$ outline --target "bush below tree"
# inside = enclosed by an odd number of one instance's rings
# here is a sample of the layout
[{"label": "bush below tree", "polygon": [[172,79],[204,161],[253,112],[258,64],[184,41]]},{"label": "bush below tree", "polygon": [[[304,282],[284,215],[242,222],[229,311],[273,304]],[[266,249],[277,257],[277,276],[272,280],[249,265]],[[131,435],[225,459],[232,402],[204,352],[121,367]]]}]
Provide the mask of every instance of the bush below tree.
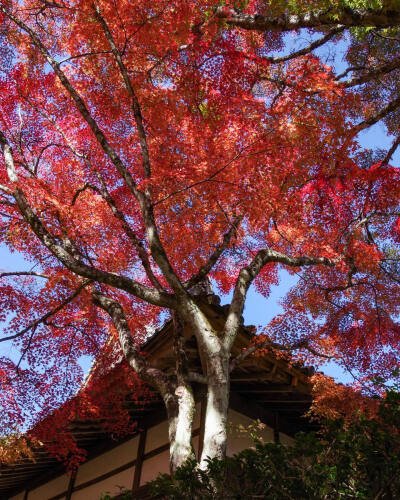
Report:
[{"label": "bush below tree", "polygon": [[248,499],[289,500],[384,499],[400,499],[400,393],[392,390],[379,402],[379,409],[376,418],[368,418],[359,413],[350,424],[343,419],[323,423],[323,430],[317,433],[297,434],[293,446],[270,443],[264,443],[256,438],[254,447],[221,461],[214,459],[209,461],[208,470],[200,471],[195,460],[178,469],[174,476],[161,475],[150,485],[156,498],[166,498],[174,500],[189,499]]}]

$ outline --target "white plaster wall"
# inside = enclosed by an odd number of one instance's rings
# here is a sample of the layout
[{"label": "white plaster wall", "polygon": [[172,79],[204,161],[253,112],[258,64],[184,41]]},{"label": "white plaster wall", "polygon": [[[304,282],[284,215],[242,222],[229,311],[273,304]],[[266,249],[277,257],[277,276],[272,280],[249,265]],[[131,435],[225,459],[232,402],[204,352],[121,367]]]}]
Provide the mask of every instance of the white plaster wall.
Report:
[{"label": "white plaster wall", "polygon": [[164,421],[157,425],[152,427],[147,430],[145,449],[145,453],[146,453],[168,443],[168,421]]},{"label": "white plaster wall", "polygon": [[138,446],[139,437],[137,436],[120,445],[109,451],[104,453],[93,459],[86,462],[79,467],[75,483],[76,486],[99,476],[132,461],[136,458]]},{"label": "white plaster wall", "polygon": [[67,490],[70,478],[65,474],[53,480],[29,492],[28,497],[29,500],[46,500],[63,492]]},{"label": "white plaster wall", "polygon": [[[112,495],[118,494],[121,490],[117,486],[122,486],[128,489],[132,487],[134,474],[134,466],[122,472],[86,488],[72,493],[71,500],[96,500],[100,499],[101,495],[108,492]],[[31,500],[29,496],[27,500]]]},{"label": "white plaster wall", "polygon": [[164,452],[144,461],[142,466],[142,470],[141,479],[140,485],[143,485],[157,477],[159,473],[169,473],[169,450]]},{"label": "white plaster wall", "polygon": [[[227,455],[231,456],[251,446],[255,445],[249,433],[239,432],[238,426],[241,425],[246,429],[250,425],[254,425],[254,420],[242,414],[230,409],[228,413],[228,427]],[[267,426],[261,431],[257,431],[257,435],[266,442],[273,442],[273,429]]]}]

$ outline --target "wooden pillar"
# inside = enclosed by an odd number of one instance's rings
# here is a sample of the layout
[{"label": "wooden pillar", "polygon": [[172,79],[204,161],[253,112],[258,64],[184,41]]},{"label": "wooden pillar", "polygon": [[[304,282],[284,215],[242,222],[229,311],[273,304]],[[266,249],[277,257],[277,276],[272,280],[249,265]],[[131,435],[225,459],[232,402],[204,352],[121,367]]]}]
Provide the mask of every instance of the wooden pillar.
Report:
[{"label": "wooden pillar", "polygon": [[276,444],[280,443],[279,428],[279,414],[280,413],[276,412],[274,414],[274,441]]},{"label": "wooden pillar", "polygon": [[206,397],[204,394],[201,398],[200,405],[200,422],[199,437],[198,456],[198,460],[202,459],[201,458],[202,451],[203,447],[204,435],[205,427],[206,405]]},{"label": "wooden pillar", "polygon": [[69,481],[68,488],[65,500],[71,500],[72,495],[76,477],[77,473],[77,471],[75,470],[71,472],[70,480]]},{"label": "wooden pillar", "polygon": [[23,500],[28,500],[28,496],[29,490],[25,490]]},{"label": "wooden pillar", "polygon": [[132,490],[134,492],[139,488],[140,484],[141,475],[143,460],[145,448],[147,429],[144,429],[140,434],[136,462],[133,481]]}]

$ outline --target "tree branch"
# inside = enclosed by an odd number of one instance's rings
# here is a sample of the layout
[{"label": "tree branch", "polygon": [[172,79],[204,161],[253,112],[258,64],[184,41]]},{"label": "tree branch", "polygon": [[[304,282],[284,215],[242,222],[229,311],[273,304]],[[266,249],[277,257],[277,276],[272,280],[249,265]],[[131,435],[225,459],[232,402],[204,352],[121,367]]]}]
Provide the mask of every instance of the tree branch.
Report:
[{"label": "tree branch", "polygon": [[399,97],[390,102],[383,108],[362,122],[357,125],[353,128],[354,133],[357,133],[373,125],[392,112],[397,110],[400,106],[400,95]]},{"label": "tree branch", "polygon": [[12,194],[12,190],[8,187],[3,185],[0,185],[0,190],[6,193],[7,194],[11,195]]},{"label": "tree branch", "polygon": [[47,279],[51,276],[31,271],[15,271],[13,272],[1,272],[0,274],[0,278],[14,276],[30,276],[39,277]]},{"label": "tree branch", "polygon": [[258,275],[264,266],[269,263],[280,263],[292,267],[297,267],[317,265],[333,266],[337,261],[323,257],[311,257],[307,256],[297,257],[291,257],[268,248],[259,251],[248,266],[241,269],[238,276],[235,287],[232,300],[224,327],[223,336],[223,341],[226,349],[229,353],[241,323],[241,318],[248,289],[253,281]]},{"label": "tree branch", "polygon": [[68,57],[60,61],[60,65],[69,62],[69,61],[85,57],[90,57],[99,55],[103,55],[110,54],[110,51],[97,51],[93,52],[89,52],[83,53]]},{"label": "tree branch", "polygon": [[184,192],[204,183],[209,182],[213,179],[220,173],[233,163],[236,160],[241,157],[244,150],[254,144],[250,144],[242,149],[241,151],[234,156],[226,163],[222,167],[218,168],[215,172],[208,177],[204,179],[194,182],[169,194],[157,201],[153,203],[153,207],[154,207],[166,201],[172,197],[183,192]]},{"label": "tree branch", "polygon": [[364,66],[351,66],[347,68],[342,73],[338,74],[335,78],[337,80],[339,80],[343,78],[349,74],[351,72],[356,71],[360,71],[366,69],[366,66],[362,65]]},{"label": "tree branch", "polygon": [[71,206],[74,206],[79,196],[88,189],[91,189],[97,193],[100,194],[100,192],[98,188],[88,182],[86,182],[82,187],[78,188],[74,194],[72,199],[71,202]]},{"label": "tree branch", "polygon": [[270,16],[255,14],[247,14],[225,6],[221,6],[216,8],[216,16],[224,21],[230,26],[239,27],[246,30],[265,31],[286,31],[297,30],[303,28],[322,28],[328,26],[335,26],[339,24],[348,27],[358,26],[359,27],[370,27],[385,28],[400,25],[400,9],[391,9],[387,8],[379,9],[353,9],[349,7],[344,8],[337,11],[325,10],[320,10],[308,12],[300,14],[293,14],[283,13],[278,16]]},{"label": "tree branch", "polygon": [[105,182],[101,175],[96,171],[96,175],[102,187],[100,193],[103,198],[109,206],[115,217],[121,221],[123,229],[132,242],[138,252],[142,264],[147,276],[154,287],[161,292],[165,291],[155,275],[154,275],[148,255],[148,254],[142,243],[131,228],[124,215],[118,208],[114,200],[109,193]]},{"label": "tree branch", "polygon": [[163,397],[171,392],[170,382],[167,377],[162,371],[150,366],[141,354],[139,345],[134,342],[131,332],[122,307],[117,301],[97,291],[93,291],[93,303],[108,313],[118,333],[120,346],[126,359],[129,364],[135,371],[139,377],[153,386],[160,392]]},{"label": "tree branch", "polygon": [[144,128],[140,106],[126,68],[119,51],[114,41],[107,23],[101,14],[101,12],[98,6],[93,5],[96,17],[102,27],[115,59],[118,65],[125,84],[125,86],[132,100],[132,107],[135,119],[137,125],[141,148],[143,165],[145,173],[148,178],[151,176],[151,168],[147,140]]},{"label": "tree branch", "polygon": [[185,284],[186,289],[190,290],[190,288],[204,279],[208,274],[217,262],[219,258],[222,254],[228,247],[233,236],[236,232],[244,216],[238,216],[231,225],[230,229],[224,235],[222,243],[218,245],[207,261],[193,277],[188,280]]},{"label": "tree branch", "polygon": [[189,371],[187,375],[187,377],[190,382],[194,382],[207,385],[208,383],[207,377],[199,373],[195,372]]},{"label": "tree branch", "polygon": [[[131,228],[124,215],[117,207],[115,202],[109,193],[105,182],[101,175],[93,169],[95,174],[99,181],[102,187],[100,189],[90,183],[86,183],[75,192],[71,203],[72,207],[75,203],[79,195],[87,189],[92,189],[104,199],[110,208],[113,214],[122,224],[125,233],[129,238],[137,250],[144,269],[148,278],[154,287],[161,292],[165,291],[154,274],[151,267],[147,252],[142,243]],[[87,162],[92,169],[92,166],[87,158],[86,159]]]},{"label": "tree branch", "polygon": [[92,167],[91,163],[86,159],[87,162],[93,170],[101,185],[101,189],[89,183],[85,183],[82,187],[77,190],[74,195],[71,204],[74,205],[79,195],[87,189],[91,189],[100,195],[106,202],[114,215],[122,224],[123,229],[125,233],[132,242],[138,252],[142,264],[147,276],[154,287],[161,292],[165,291],[154,274],[152,270],[147,252],[142,243],[131,228],[124,215],[118,208],[114,200],[110,195],[103,177],[96,171]]},{"label": "tree branch", "polygon": [[[372,68],[365,67],[361,69],[369,70],[362,75],[357,77],[353,76],[346,81],[342,81],[341,84],[346,88],[354,87],[355,86],[360,85],[369,81],[375,79],[392,71],[400,68],[400,58],[398,57],[390,61],[377,67]],[[337,78],[339,79],[340,75]]]},{"label": "tree branch", "polygon": [[382,166],[388,165],[392,158],[392,157],[396,151],[400,144],[400,134],[395,140],[392,145],[391,147],[388,151],[385,157],[382,161]]},{"label": "tree branch", "polygon": [[[39,239],[57,259],[61,262],[69,269],[80,276],[124,290],[141,299],[158,306],[172,308],[176,308],[176,302],[173,296],[150,288],[136,281],[124,276],[100,270],[86,264],[81,260],[76,259],[69,251],[69,249],[58,243],[58,240],[47,230],[29,204],[21,188],[15,187],[12,194],[17,203],[19,209],[25,220]],[[11,149],[4,134],[0,130],[0,145],[3,151],[6,167],[10,182],[16,184],[18,180]]]},{"label": "tree branch", "polygon": [[244,350],[230,362],[230,372],[232,372],[242,361],[255,352],[260,349],[267,348],[283,351],[290,352],[301,349],[305,349],[314,355],[320,357],[327,359],[333,359],[334,356],[321,353],[317,351],[309,345],[310,339],[305,339],[288,345],[284,345],[279,343],[274,342],[267,338],[261,343],[252,345]]},{"label": "tree branch", "polygon": [[265,59],[274,64],[279,63],[285,62],[298,57],[308,54],[317,48],[323,45],[331,39],[336,35],[344,31],[346,27],[339,25],[331,30],[325,35],[319,39],[313,42],[306,47],[282,57],[268,57]]}]

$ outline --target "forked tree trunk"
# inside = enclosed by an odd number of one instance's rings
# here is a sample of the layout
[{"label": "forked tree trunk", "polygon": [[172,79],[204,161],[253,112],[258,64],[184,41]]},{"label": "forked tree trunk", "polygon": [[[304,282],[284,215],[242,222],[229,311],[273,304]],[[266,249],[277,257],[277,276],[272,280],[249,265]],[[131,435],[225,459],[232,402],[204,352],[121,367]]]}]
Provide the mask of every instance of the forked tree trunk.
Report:
[{"label": "forked tree trunk", "polygon": [[205,469],[207,466],[207,459],[211,459],[215,458],[222,459],[226,456],[227,436],[227,424],[229,401],[229,392],[230,388],[229,377],[229,358],[223,353],[217,356],[213,356],[208,364],[209,379],[207,390],[206,408],[204,428],[204,437],[203,441],[202,454],[200,458],[200,468]]},{"label": "forked tree trunk", "polygon": [[214,458],[223,459],[226,453],[227,437],[227,419],[229,400],[229,382],[209,385],[207,395],[204,435],[202,453],[200,461],[200,468],[205,469],[207,466],[207,459],[212,459]]},{"label": "forked tree trunk", "polygon": [[195,404],[193,394],[190,387],[186,386],[178,386],[175,392],[176,398],[173,404],[170,404],[167,410],[168,418],[168,425],[170,448],[170,470],[172,474],[176,469],[184,464],[189,459],[194,459],[195,455],[192,443],[192,435]]},{"label": "forked tree trunk", "polygon": [[[219,382],[213,383],[208,386],[205,415],[203,440],[201,457],[199,457],[199,466],[203,469],[207,469],[207,460],[215,458],[221,459],[225,458],[227,441],[227,419],[229,403],[229,379],[224,382]],[[178,401],[173,411],[168,411],[168,422],[170,449],[170,469],[171,473],[175,472],[177,468],[183,465],[189,459],[195,459],[196,457],[192,444],[192,437],[194,413],[195,409],[194,399],[190,389],[182,387],[178,387]]]},{"label": "forked tree trunk", "polygon": [[[199,458],[199,466],[202,470],[207,468],[207,460],[215,458],[223,459],[226,453],[227,437],[227,419],[229,403],[229,366],[227,356],[213,356],[209,363],[209,382],[207,386],[207,392],[202,450],[202,454]],[[169,430],[170,452],[170,469],[172,473],[189,459],[195,459],[196,455],[192,445],[192,438],[195,402],[190,386],[182,385],[177,387],[174,398],[170,397],[167,402],[164,397],[167,408]]]}]

